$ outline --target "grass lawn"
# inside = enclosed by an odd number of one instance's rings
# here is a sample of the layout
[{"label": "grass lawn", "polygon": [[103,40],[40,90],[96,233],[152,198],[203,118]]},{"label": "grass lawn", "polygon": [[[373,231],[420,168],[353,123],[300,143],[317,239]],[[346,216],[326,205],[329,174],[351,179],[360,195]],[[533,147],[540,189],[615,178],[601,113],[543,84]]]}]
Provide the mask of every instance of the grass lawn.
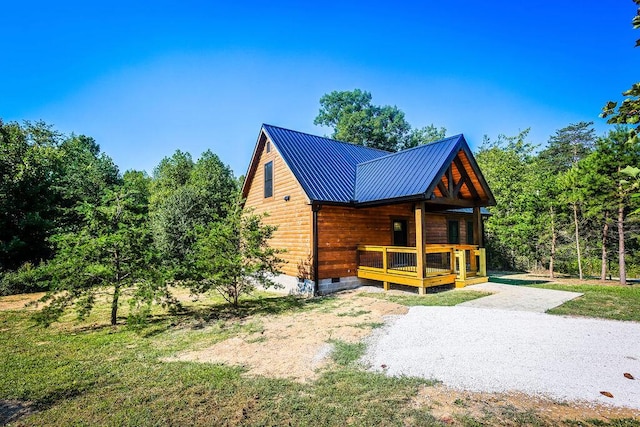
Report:
[{"label": "grass lawn", "polygon": [[[123,325],[112,327],[107,324],[109,305],[104,303],[86,320],[79,324],[71,314],[46,329],[35,325],[28,311],[0,311],[0,416],[3,402],[23,402],[32,404],[36,412],[19,419],[17,424],[42,426],[93,425],[144,426],[149,425],[338,426],[349,425],[400,426],[481,425],[519,425],[525,414],[529,425],[557,425],[527,409],[493,405],[482,412],[473,412],[443,420],[433,416],[434,404],[416,404],[415,399],[423,390],[433,388],[430,381],[412,378],[392,378],[363,370],[356,362],[364,350],[364,345],[335,341],[334,363],[324,368],[318,379],[304,383],[264,377],[247,377],[241,367],[192,362],[163,362],[162,359],[187,349],[202,348],[260,327],[260,323],[301,311],[324,310],[336,305],[336,299],[332,297],[305,300],[263,295],[244,301],[240,311],[234,311],[217,298],[188,304],[189,313],[181,315],[157,314],[147,326],[134,328]],[[436,294],[427,296],[435,304],[448,305],[480,295],[471,291],[454,291],[455,296]],[[633,419],[579,424],[606,426],[612,425],[639,426]],[[404,303],[415,303],[412,297],[397,297]]]},{"label": "grass lawn", "polygon": [[0,312],[0,359],[3,365],[0,380],[0,399],[32,402],[39,412],[20,419],[21,425],[273,425],[343,425],[346,420],[358,425],[440,425],[427,409],[413,408],[408,402],[421,386],[429,386],[432,382],[416,379],[396,379],[360,370],[351,363],[363,349],[337,343],[337,369],[329,369],[315,382],[308,385],[280,379],[244,377],[243,368],[191,362],[161,362],[162,358],[188,348],[198,348],[234,336],[256,325],[249,317],[257,313],[282,313],[313,309],[332,302],[331,298],[305,300],[284,297],[280,298],[259,298],[247,301],[237,316],[230,315],[230,309],[220,301],[210,301],[200,307],[207,307],[211,311],[201,310],[186,317],[158,316],[150,326],[135,331],[125,326],[109,327],[99,317],[101,310],[79,325],[71,316],[47,329],[35,326],[27,311]]},{"label": "grass lawn", "polygon": [[548,313],[552,314],[585,316],[619,320],[637,321],[640,322],[640,285],[624,286],[600,285],[572,285],[549,284],[532,285],[541,288],[567,291],[580,292],[585,295],[567,302],[556,308],[549,310]]},{"label": "grass lawn", "polygon": [[471,300],[490,295],[490,293],[470,290],[451,290],[443,292],[429,293],[425,295],[401,295],[386,293],[359,293],[358,296],[382,299],[406,306],[453,306]]}]

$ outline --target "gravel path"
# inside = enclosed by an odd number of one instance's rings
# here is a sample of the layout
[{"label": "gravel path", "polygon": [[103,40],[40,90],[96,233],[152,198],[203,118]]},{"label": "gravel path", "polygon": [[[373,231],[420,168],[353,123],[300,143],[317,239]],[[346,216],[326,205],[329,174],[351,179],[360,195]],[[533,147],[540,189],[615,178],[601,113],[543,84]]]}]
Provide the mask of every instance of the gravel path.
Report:
[{"label": "gravel path", "polygon": [[[556,316],[541,313],[455,306],[457,307],[412,307],[407,315],[397,317],[370,337],[367,353],[363,359],[373,370],[384,371],[393,376],[407,375],[440,380],[447,386],[474,391],[500,392],[515,391],[542,395],[560,400],[580,400],[640,409],[640,323]],[[613,399],[602,395],[602,391],[612,393]],[[626,379],[624,373],[631,373],[635,380]]]},{"label": "gravel path", "polygon": [[474,285],[471,289],[479,291],[484,291],[491,292],[492,295],[472,300],[459,304],[459,306],[482,308],[495,308],[507,310],[526,311],[530,311],[543,313],[568,301],[583,295],[583,293],[554,290],[535,288],[524,286],[517,286],[488,282],[482,284]]}]

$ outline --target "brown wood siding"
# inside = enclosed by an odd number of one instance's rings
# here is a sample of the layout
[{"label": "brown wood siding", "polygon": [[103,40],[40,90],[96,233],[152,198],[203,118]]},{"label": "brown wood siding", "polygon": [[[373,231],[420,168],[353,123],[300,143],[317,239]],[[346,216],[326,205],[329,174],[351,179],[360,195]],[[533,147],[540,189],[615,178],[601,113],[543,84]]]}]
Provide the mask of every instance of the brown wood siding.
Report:
[{"label": "brown wood siding", "polygon": [[459,222],[459,230],[460,244],[466,244],[467,234],[467,221],[471,221],[473,217],[471,214],[453,214],[445,215],[443,214],[427,213],[425,221],[426,225],[426,244],[444,244],[448,243],[448,221],[452,221],[455,220]]},{"label": "brown wood siding", "polygon": [[400,204],[389,206],[358,209],[354,208],[334,206],[323,206],[318,215],[318,232],[319,236],[318,249],[318,259],[319,279],[325,279],[335,277],[356,276],[357,260],[357,246],[365,244],[376,245],[392,245],[392,220],[397,219],[406,219],[408,226],[408,245],[415,246],[415,218],[413,204]]},{"label": "brown wood siding", "polygon": [[[334,206],[323,206],[318,215],[318,226],[319,238],[318,257],[319,279],[354,276],[357,268],[357,245],[392,245],[392,220],[397,219],[406,219],[408,224],[408,246],[415,246],[416,239],[415,232],[415,218],[414,207],[412,203],[362,209]],[[448,215],[432,213],[427,213],[425,221],[426,244],[447,244],[448,233],[447,232],[448,220],[459,220],[460,241],[462,245],[466,243],[466,221],[471,220],[472,216],[462,214]]]},{"label": "brown wood siding", "polygon": [[447,218],[443,215],[427,214],[425,218],[425,232],[426,236],[425,240],[427,244],[442,244],[447,243],[448,238],[447,229],[448,225],[447,222]]},{"label": "brown wood siding", "polygon": [[[281,269],[283,273],[292,276],[298,276],[298,266],[303,262],[307,261],[312,252],[312,213],[306,194],[278,152],[275,144],[271,143],[271,151],[266,153],[266,144],[262,144],[261,150],[256,155],[257,165],[248,188],[245,205],[245,209],[253,208],[255,213],[260,214],[266,212],[270,215],[263,219],[263,223],[278,226],[269,244],[275,248],[286,249],[286,252],[280,255],[285,261]],[[264,165],[273,160],[273,197],[264,198]],[[289,196],[289,201],[284,200],[285,196]]]}]

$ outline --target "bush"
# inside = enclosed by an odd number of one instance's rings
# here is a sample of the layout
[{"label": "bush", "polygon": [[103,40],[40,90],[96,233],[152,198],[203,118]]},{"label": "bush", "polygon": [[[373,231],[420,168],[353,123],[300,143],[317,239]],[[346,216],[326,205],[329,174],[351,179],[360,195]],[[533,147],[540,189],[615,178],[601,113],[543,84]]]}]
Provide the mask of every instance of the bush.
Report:
[{"label": "bush", "polygon": [[0,273],[0,296],[11,295],[33,292],[48,291],[50,288],[52,278],[49,265],[45,263],[35,266],[31,263],[27,262],[14,271],[7,271]]}]

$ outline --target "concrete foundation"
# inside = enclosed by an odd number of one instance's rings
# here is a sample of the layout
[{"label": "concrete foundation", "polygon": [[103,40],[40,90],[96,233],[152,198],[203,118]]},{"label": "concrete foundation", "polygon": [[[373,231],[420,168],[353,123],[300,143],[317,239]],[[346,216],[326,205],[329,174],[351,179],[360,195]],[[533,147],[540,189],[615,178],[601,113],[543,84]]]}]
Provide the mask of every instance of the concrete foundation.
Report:
[{"label": "concrete foundation", "polygon": [[[314,288],[314,281],[307,279],[301,280],[294,276],[282,275],[277,275],[272,280],[277,283],[279,287],[272,287],[266,290],[274,292],[291,295],[312,295]],[[344,290],[354,289],[366,285],[370,285],[372,282],[368,280],[359,278],[355,276],[348,276],[335,279],[321,279],[319,282],[319,291],[320,295],[324,295],[333,293]]]}]

